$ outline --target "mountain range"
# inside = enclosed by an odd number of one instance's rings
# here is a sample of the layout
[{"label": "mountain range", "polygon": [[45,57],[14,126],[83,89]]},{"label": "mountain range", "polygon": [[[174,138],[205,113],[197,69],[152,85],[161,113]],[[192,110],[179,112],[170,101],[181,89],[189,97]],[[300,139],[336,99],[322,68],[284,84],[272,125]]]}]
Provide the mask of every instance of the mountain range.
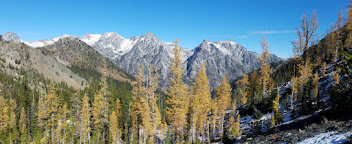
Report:
[{"label": "mountain range", "polygon": [[[51,47],[61,39],[70,37],[74,40],[81,41],[85,43],[113,62],[119,67],[132,75],[136,75],[138,62],[139,63],[143,64],[145,73],[148,71],[150,63],[153,67],[158,67],[159,81],[161,88],[166,88],[169,69],[170,60],[173,56],[173,48],[176,46],[172,43],[164,42],[160,40],[152,33],[147,33],[139,37],[135,36],[128,39],[121,36],[118,33],[112,32],[101,34],[87,34],[82,37],[78,37],[74,35],[63,35],[49,40],[29,41],[25,41],[19,38],[17,34],[8,32],[2,37],[6,41],[11,41],[17,43],[23,43],[31,47],[37,48],[42,47]],[[258,61],[260,54],[248,50],[240,44],[229,40],[213,42],[211,41],[205,40],[193,49],[183,48],[181,52],[182,63],[184,72],[184,80],[187,84],[191,84],[202,63],[205,62],[207,69],[207,75],[212,89],[220,85],[223,75],[226,75],[227,79],[231,81],[247,73],[259,68],[261,64]],[[272,54],[269,59],[269,62],[278,62],[284,59]]]}]

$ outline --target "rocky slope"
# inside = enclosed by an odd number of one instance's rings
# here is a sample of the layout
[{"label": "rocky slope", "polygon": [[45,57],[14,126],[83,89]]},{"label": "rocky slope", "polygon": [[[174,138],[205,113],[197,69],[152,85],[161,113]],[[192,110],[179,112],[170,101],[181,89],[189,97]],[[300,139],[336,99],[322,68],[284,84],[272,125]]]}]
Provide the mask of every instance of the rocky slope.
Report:
[{"label": "rocky slope", "polygon": [[38,73],[42,75],[46,78],[50,79],[56,82],[65,82],[69,86],[71,86],[76,89],[82,89],[86,86],[87,82],[86,80],[77,75],[64,65],[56,60],[49,56],[44,55],[39,49],[34,49],[24,44],[20,43],[16,43],[5,41],[0,41],[0,69],[4,72],[13,76],[17,76],[21,77],[21,74],[23,70],[29,73]]},{"label": "rocky slope", "polygon": [[[145,72],[148,71],[149,65],[150,64],[154,67],[158,66],[158,70],[160,77],[159,81],[161,87],[165,88],[167,85],[167,79],[169,71],[169,66],[170,60],[173,56],[173,52],[174,44],[161,41],[153,33],[146,33],[140,37],[134,36],[128,39],[125,38],[114,32],[109,32],[102,35],[98,34],[87,34],[79,39],[92,47],[104,56],[108,58],[130,74],[135,76],[138,63],[143,64]],[[212,42],[206,40],[193,49],[188,49],[184,48],[181,53],[182,61],[184,72],[184,79],[187,84],[191,84],[202,63],[205,62],[207,67],[207,73],[210,83],[211,88],[215,88],[220,84],[223,75],[226,75],[229,81],[233,80],[244,74],[259,68],[260,64],[258,61],[260,55],[254,52],[249,51],[238,43],[229,40],[225,41]],[[17,35],[13,33],[6,33],[4,37],[5,40],[17,42],[22,42],[30,46],[35,47],[49,46],[60,39],[68,37],[76,38],[76,36],[66,35],[54,38],[51,40],[43,40],[31,42],[24,41],[17,37]],[[277,62],[283,60],[275,55],[271,55],[269,62]]]}]

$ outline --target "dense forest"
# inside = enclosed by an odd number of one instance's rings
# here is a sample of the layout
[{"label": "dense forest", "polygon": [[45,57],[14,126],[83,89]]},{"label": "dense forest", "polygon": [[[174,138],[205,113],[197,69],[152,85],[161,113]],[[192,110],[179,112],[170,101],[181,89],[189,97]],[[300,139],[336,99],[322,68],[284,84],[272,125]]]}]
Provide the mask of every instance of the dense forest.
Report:
[{"label": "dense forest", "polygon": [[[69,67],[73,72],[85,79],[89,79],[88,86],[80,90],[75,89],[64,83],[56,83],[36,73],[20,69],[20,74],[16,76],[9,75],[0,69],[0,143],[141,143],[208,143],[218,141],[226,143],[233,142],[243,134],[240,125],[241,115],[253,115],[258,118],[262,117],[264,113],[273,113],[268,124],[271,128],[283,122],[283,113],[279,108],[279,101],[289,101],[288,105],[293,112],[292,117],[296,118],[302,115],[310,114],[317,110],[327,108],[320,101],[319,79],[326,74],[326,65],[333,65],[334,77],[334,83],[329,89],[331,112],[334,116],[350,114],[352,109],[352,8],[349,4],[346,20],[339,12],[337,23],[332,25],[323,39],[317,41],[316,36],[319,20],[315,11],[303,15],[300,24],[297,28],[297,39],[292,41],[294,56],[283,63],[271,64],[267,61],[271,53],[265,36],[261,42],[262,50],[260,61],[261,67],[257,70],[245,75],[233,82],[229,83],[224,74],[222,82],[214,91],[210,91],[209,83],[206,72],[206,66],[204,62],[190,87],[183,82],[183,74],[181,62],[181,49],[178,45],[179,41],[175,40],[174,56],[171,60],[168,89],[163,90],[159,89],[157,68],[149,66],[149,72],[143,71],[141,63],[138,67],[138,72],[132,82],[122,82],[102,74],[98,71],[75,65]],[[286,82],[290,82],[289,90],[282,94],[279,87]],[[105,63],[104,68],[108,67]]]}]

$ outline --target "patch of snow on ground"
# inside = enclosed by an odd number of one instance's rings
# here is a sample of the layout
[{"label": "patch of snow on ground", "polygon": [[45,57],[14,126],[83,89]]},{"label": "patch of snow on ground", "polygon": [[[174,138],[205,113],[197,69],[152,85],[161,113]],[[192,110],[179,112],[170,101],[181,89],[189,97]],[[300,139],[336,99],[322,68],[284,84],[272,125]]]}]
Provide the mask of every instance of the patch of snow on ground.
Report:
[{"label": "patch of snow on ground", "polygon": [[352,134],[352,132],[345,133],[341,134],[337,132],[328,132],[326,133],[322,133],[311,138],[309,138],[298,143],[299,144],[314,144],[318,143],[331,144],[342,143],[346,141],[347,141],[346,135],[347,136]]}]

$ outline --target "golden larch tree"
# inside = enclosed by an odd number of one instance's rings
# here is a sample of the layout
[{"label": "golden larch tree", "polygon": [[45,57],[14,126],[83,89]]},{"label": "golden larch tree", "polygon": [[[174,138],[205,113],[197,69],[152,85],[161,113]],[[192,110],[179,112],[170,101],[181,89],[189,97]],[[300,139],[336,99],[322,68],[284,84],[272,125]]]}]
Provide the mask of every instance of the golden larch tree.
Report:
[{"label": "golden larch tree", "polygon": [[86,94],[83,98],[82,103],[80,115],[80,143],[90,143],[90,134],[91,130],[90,125],[90,121],[91,113],[90,108],[91,110],[89,103],[89,99],[87,95]]},{"label": "golden larch tree", "polygon": [[269,87],[270,75],[272,72],[272,70],[268,61],[270,56],[268,43],[266,42],[266,38],[264,35],[263,40],[264,41],[261,41],[262,50],[261,57],[259,60],[260,63],[262,64],[260,68],[260,78],[262,85],[263,94],[265,94],[265,92],[269,90]]},{"label": "golden larch tree", "polygon": [[[205,131],[205,129],[204,124],[207,119],[207,114],[210,110],[210,103],[211,97],[209,83],[206,72],[206,67],[204,62],[203,62],[200,69],[198,73],[196,74],[194,83],[191,89],[191,101],[192,117],[193,121],[192,124],[197,123],[196,137],[200,136],[199,135],[199,134],[204,135]],[[196,139],[195,138],[193,133],[192,136],[192,140]]]},{"label": "golden larch tree", "polygon": [[184,128],[185,127],[187,122],[186,119],[186,115],[188,108],[188,89],[187,85],[184,84],[182,78],[182,74],[183,72],[181,62],[181,57],[180,55],[182,48],[178,46],[178,40],[175,40],[174,56],[171,60],[170,69],[170,83],[169,89],[165,92],[170,96],[166,99],[166,103],[168,106],[165,110],[165,115],[166,113],[167,120],[172,126],[174,136],[176,136],[176,141],[181,141],[183,140],[183,136]]},{"label": "golden larch tree", "polygon": [[227,109],[229,109],[229,108],[231,104],[231,92],[232,90],[230,85],[227,81],[226,77],[224,74],[223,79],[221,85],[217,88],[215,89],[216,93],[216,99],[215,97],[217,104],[217,109],[219,117],[219,135],[222,140],[224,129],[223,125],[224,121],[225,114]]},{"label": "golden larch tree", "polygon": [[241,97],[241,104],[246,104],[248,99],[247,94],[248,96],[249,83],[249,79],[247,74],[246,74],[244,75],[243,75],[241,80],[237,81],[236,84],[238,92]]}]

